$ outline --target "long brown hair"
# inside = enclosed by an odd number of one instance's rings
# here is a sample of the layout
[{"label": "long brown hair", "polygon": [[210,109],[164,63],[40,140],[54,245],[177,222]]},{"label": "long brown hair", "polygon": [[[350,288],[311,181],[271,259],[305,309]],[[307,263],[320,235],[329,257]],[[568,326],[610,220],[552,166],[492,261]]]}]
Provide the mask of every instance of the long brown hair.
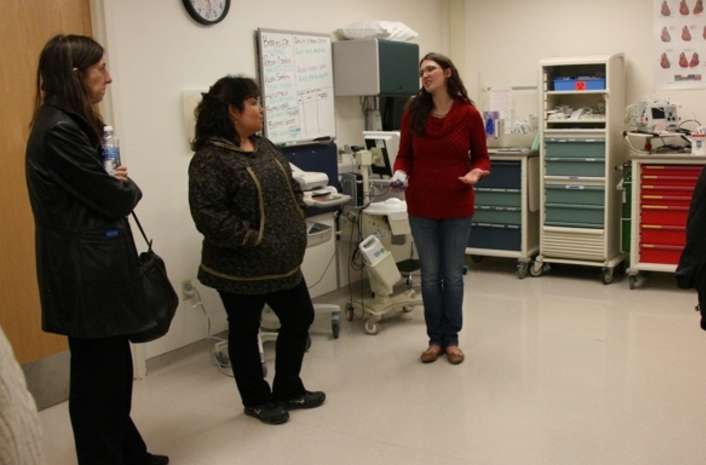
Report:
[{"label": "long brown hair", "polygon": [[35,110],[32,125],[37,113],[47,96],[53,96],[57,98],[62,106],[86,119],[91,129],[89,136],[94,145],[100,146],[104,123],[96,107],[89,97],[89,91],[82,78],[87,68],[99,62],[104,55],[104,48],[93,39],[87,36],[58,34],[48,41],[40,55],[36,78]]},{"label": "long brown hair", "polygon": [[[434,105],[431,94],[422,86],[417,93],[407,104],[406,109],[410,112],[412,117],[411,126],[412,133],[416,135],[423,136],[426,130],[426,123]],[[467,92],[457,69],[451,60],[447,57],[441,54],[432,52],[425,55],[420,61],[420,67],[423,62],[428,60],[434,62],[440,66],[442,71],[451,70],[451,75],[446,82],[448,94],[454,99],[460,97],[471,105],[474,105],[473,101],[468,97]]]}]

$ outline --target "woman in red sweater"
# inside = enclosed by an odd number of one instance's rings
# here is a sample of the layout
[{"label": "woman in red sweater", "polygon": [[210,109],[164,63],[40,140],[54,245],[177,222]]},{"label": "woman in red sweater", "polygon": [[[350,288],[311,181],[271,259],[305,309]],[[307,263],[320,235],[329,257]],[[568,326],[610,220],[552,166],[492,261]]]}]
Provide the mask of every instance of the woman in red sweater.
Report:
[{"label": "woman in red sweater", "polygon": [[443,351],[451,364],[460,364],[465,358],[459,347],[458,334],[462,328],[463,274],[465,251],[471,230],[471,223],[474,212],[474,184],[489,173],[490,163],[487,151],[485,131],[482,117],[468,96],[457,69],[448,57],[435,53],[429,53],[421,60],[419,75],[422,81],[422,88],[408,104],[402,119],[400,148],[394,166],[397,175],[391,183],[393,190],[404,188],[412,234],[418,248],[422,278],[422,291],[429,344],[421,356],[423,363],[434,362]]}]

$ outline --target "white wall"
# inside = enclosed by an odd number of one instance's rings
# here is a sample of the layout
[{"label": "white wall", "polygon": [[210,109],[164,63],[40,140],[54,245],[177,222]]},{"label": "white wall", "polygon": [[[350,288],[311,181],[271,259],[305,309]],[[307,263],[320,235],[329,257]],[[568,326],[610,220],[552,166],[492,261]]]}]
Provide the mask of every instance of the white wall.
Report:
[{"label": "white wall", "polygon": [[[468,89],[475,99],[479,98],[479,72],[482,76],[483,86],[513,86],[536,85],[540,60],[547,57],[593,55],[623,52],[626,58],[626,104],[653,92],[652,83],[653,49],[653,0],[596,0],[590,1],[542,0],[534,1],[512,0],[502,3],[492,0],[465,0],[466,56],[464,78]],[[702,90],[653,91],[656,96],[683,104],[682,113],[686,116],[695,116],[706,125],[706,92]],[[532,109],[537,114],[538,98],[536,93],[530,93]],[[522,106],[525,102],[527,93],[515,92]]]},{"label": "white wall", "polygon": [[[135,0],[94,0],[94,9],[101,11],[105,24],[96,21],[97,36],[102,38],[114,81],[111,92],[113,122],[121,136],[124,161],[146,195],[137,210],[149,234],[155,238],[155,248],[166,260],[171,278],[177,287],[183,279],[190,279],[199,287],[216,330],[226,329],[225,316],[216,293],[198,284],[195,277],[199,261],[201,237],[192,224],[187,201],[187,169],[191,154],[186,143],[181,115],[180,100],[181,90],[206,87],[226,73],[243,73],[255,77],[255,49],[253,35],[257,27],[328,33],[359,19],[400,20],[421,34],[413,41],[420,44],[420,52],[439,51],[446,54],[460,50],[464,58],[455,57],[472,98],[483,105],[479,89],[479,73],[484,86],[513,86],[536,85],[540,59],[551,56],[588,55],[624,52],[627,60],[626,103],[652,92],[653,0],[535,1],[516,0],[500,3],[495,0],[388,0],[330,1],[322,0],[233,2],[229,16],[217,26],[203,27],[190,20],[179,1]],[[198,309],[182,304],[168,336],[146,346],[149,358],[205,337],[205,319]],[[363,123],[356,97],[336,99],[336,119],[339,144],[359,144]],[[706,91],[659,91],[655,94],[682,103],[685,111],[706,123]],[[538,99],[535,92],[517,93],[518,111],[537,113]],[[465,10],[465,22],[449,21],[449,4],[454,12]],[[453,26],[452,38],[465,37],[463,48],[449,43],[449,24]]]},{"label": "white wall", "polygon": [[[422,2],[403,0],[359,0],[354,2],[329,0],[261,0],[254,2],[233,1],[228,17],[216,26],[204,27],[191,20],[178,0],[93,0],[95,36],[106,46],[108,66],[114,80],[104,113],[106,121],[113,124],[121,139],[121,154],[132,178],[142,187],[144,198],[136,210],[148,234],[155,239],[155,251],[165,259],[172,283],[180,289],[182,279],[190,279],[200,291],[212,320],[214,332],[225,330],[227,326],[220,299],[214,291],[198,284],[196,273],[200,258],[201,236],[195,229],[189,213],[187,194],[187,170],[192,154],[186,141],[181,108],[181,91],[206,88],[225,74],[239,72],[256,78],[254,33],[258,27],[311,32],[329,33],[354,21],[369,19],[401,21],[420,34],[415,41],[423,53],[434,50],[444,53],[448,45],[448,20],[446,0],[426,0]],[[146,357],[150,358],[204,338],[206,334],[206,322],[201,310],[182,302],[168,335],[146,346]],[[342,144],[361,144],[364,125],[357,98],[338,98],[336,102],[337,143]]]}]

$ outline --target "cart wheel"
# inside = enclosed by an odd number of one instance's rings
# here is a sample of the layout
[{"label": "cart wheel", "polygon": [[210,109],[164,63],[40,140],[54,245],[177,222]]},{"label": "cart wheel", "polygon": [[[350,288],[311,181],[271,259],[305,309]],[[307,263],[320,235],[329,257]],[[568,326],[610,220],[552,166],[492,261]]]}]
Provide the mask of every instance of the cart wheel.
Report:
[{"label": "cart wheel", "polygon": [[334,339],[336,339],[339,337],[340,331],[340,323],[337,322],[332,324],[332,330]]},{"label": "cart wheel", "polygon": [[402,311],[405,313],[408,313],[412,311],[414,308],[414,307],[409,305],[405,305],[402,307]]},{"label": "cart wheel", "polygon": [[528,263],[524,262],[522,263],[518,263],[517,268],[517,272],[516,270],[519,279],[523,279],[527,276],[529,265]]},{"label": "cart wheel", "polygon": [[377,322],[374,322],[366,321],[365,326],[365,331],[369,334],[373,335],[377,334],[379,328]]},{"label": "cart wheel", "polygon": [[479,255],[470,255],[471,259],[474,263],[478,263],[482,262],[484,257]]},{"label": "cart wheel", "polygon": [[603,268],[601,272],[601,278],[604,284],[606,284],[606,285],[611,283],[613,279],[613,269],[611,268]]},{"label": "cart wheel", "polygon": [[310,336],[308,334],[307,337],[305,348],[305,352],[309,350],[312,344],[312,341]]},{"label": "cart wheel", "polygon": [[347,304],[345,310],[346,319],[349,321],[352,321],[354,317],[354,309],[352,305],[351,304]]},{"label": "cart wheel", "polygon": [[635,287],[637,282],[637,276],[635,275],[630,275],[628,279],[629,281],[629,287],[632,291]]},{"label": "cart wheel", "polygon": [[267,375],[268,371],[266,362],[262,361],[264,362],[261,362],[262,367],[263,377],[264,379]]},{"label": "cart wheel", "polygon": [[543,273],[543,263],[538,261],[533,261],[529,269],[529,272],[531,276],[536,277],[540,277]]},{"label": "cart wheel", "polygon": [[618,272],[622,275],[625,275],[629,266],[627,260],[623,260],[620,264],[618,268]]}]

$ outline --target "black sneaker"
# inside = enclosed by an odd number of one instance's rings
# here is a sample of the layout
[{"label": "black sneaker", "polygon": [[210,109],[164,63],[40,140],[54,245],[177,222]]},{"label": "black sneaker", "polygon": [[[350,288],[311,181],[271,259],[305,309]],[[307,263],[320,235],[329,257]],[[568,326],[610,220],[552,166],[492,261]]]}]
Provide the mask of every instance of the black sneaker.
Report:
[{"label": "black sneaker", "polygon": [[324,392],[320,391],[311,392],[306,390],[304,395],[298,398],[290,400],[284,402],[284,406],[287,410],[302,409],[306,409],[315,408],[320,406],[324,403],[326,396]]},{"label": "black sneaker", "polygon": [[169,461],[169,456],[149,454],[151,455],[149,465],[168,465]]},{"label": "black sneaker", "polygon": [[271,401],[258,406],[244,408],[244,413],[247,415],[258,419],[262,422],[268,424],[281,424],[287,422],[289,418],[289,413],[279,402]]}]

